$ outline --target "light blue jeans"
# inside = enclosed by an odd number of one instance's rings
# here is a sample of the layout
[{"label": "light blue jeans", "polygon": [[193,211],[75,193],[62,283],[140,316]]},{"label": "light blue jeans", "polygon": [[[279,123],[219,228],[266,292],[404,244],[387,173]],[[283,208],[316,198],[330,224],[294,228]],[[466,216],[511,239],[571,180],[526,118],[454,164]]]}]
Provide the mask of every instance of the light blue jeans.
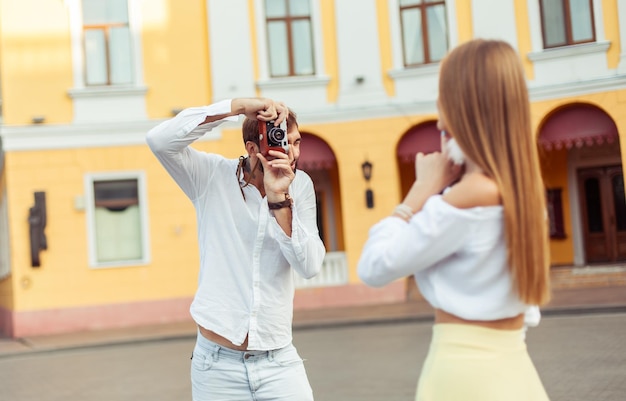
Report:
[{"label": "light blue jeans", "polygon": [[296,349],[292,344],[280,349],[268,351],[238,351],[226,348],[210,341],[198,333],[198,335],[191,362],[192,401],[262,401],[266,400],[281,401],[313,401],[313,394],[306,373],[303,362]]}]

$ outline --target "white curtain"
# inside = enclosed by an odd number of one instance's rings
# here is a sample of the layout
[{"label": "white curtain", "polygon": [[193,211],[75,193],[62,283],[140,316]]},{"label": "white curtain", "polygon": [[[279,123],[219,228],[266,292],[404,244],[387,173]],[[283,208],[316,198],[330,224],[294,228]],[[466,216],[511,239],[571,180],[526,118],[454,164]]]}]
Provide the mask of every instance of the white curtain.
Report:
[{"label": "white curtain", "polygon": [[572,36],[574,42],[582,42],[591,40],[594,36],[591,22],[592,18],[592,14],[589,0],[569,0],[571,16]]},{"label": "white curtain", "polygon": [[109,262],[118,261],[139,260],[143,257],[142,252],[142,243],[141,218],[139,205],[132,205],[121,211],[111,211],[103,207],[96,207],[95,212],[96,249],[98,262]]}]

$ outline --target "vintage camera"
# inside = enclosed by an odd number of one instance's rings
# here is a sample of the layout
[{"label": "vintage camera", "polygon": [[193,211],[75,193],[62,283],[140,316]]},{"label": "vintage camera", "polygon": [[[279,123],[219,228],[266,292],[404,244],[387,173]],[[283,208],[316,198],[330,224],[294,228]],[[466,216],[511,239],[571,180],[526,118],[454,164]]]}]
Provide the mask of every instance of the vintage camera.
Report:
[{"label": "vintage camera", "polygon": [[269,150],[276,150],[284,153],[288,153],[289,147],[287,133],[286,120],[278,126],[274,126],[274,121],[258,121],[259,131],[259,137],[260,153],[267,158]]}]

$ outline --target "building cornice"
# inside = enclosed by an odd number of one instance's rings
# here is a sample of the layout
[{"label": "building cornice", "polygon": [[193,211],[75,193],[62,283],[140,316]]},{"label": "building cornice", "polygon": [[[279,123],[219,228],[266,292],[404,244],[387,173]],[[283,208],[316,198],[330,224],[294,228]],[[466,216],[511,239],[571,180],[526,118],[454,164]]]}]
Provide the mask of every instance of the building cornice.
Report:
[{"label": "building cornice", "polygon": [[[19,151],[28,151],[58,149],[84,148],[122,146],[137,146],[146,145],[145,137],[148,131],[164,120],[149,120],[138,122],[127,122],[90,124],[12,126],[0,126],[0,134],[6,152]],[[220,139],[222,127],[218,127],[203,137],[201,141]]]},{"label": "building cornice", "polygon": [[549,86],[533,86],[532,81],[529,85],[530,102],[565,98],[604,92],[626,89],[626,75],[616,75],[612,77],[576,82],[571,82]]},{"label": "building cornice", "polygon": [[[145,137],[149,130],[164,120],[148,120],[137,122],[123,122],[95,124],[34,125],[14,126],[0,125],[0,134],[5,152],[56,149],[85,148],[119,146],[142,146],[146,144]],[[358,106],[339,106],[334,104],[327,107],[311,110],[303,110],[298,112],[300,124],[322,124],[402,117],[417,122],[421,116],[436,114],[435,100],[415,102],[397,102],[387,99],[377,104]],[[612,77],[550,86],[534,86],[530,81],[529,88],[531,102],[558,99],[571,98],[591,94],[626,89],[626,75],[616,75]],[[215,129],[203,137],[202,142],[220,139],[223,128],[227,128],[233,123],[227,123]]]}]

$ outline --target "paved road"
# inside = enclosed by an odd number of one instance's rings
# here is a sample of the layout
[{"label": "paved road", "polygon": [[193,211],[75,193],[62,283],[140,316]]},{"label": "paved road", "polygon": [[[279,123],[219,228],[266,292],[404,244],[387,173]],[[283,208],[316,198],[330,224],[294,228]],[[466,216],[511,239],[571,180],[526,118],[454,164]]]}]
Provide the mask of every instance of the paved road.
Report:
[{"label": "paved road", "polygon": [[[0,401],[128,401],[144,400],[157,401],[190,400],[189,379],[189,357],[195,340],[187,338],[161,341],[5,356],[0,359]],[[297,330],[294,334],[295,343],[304,359],[317,401],[413,401],[416,382],[430,339],[430,323],[410,322],[405,323],[352,326]],[[622,401],[626,399],[626,313],[545,317],[540,326],[530,331],[527,340],[530,352],[552,401]]]}]

